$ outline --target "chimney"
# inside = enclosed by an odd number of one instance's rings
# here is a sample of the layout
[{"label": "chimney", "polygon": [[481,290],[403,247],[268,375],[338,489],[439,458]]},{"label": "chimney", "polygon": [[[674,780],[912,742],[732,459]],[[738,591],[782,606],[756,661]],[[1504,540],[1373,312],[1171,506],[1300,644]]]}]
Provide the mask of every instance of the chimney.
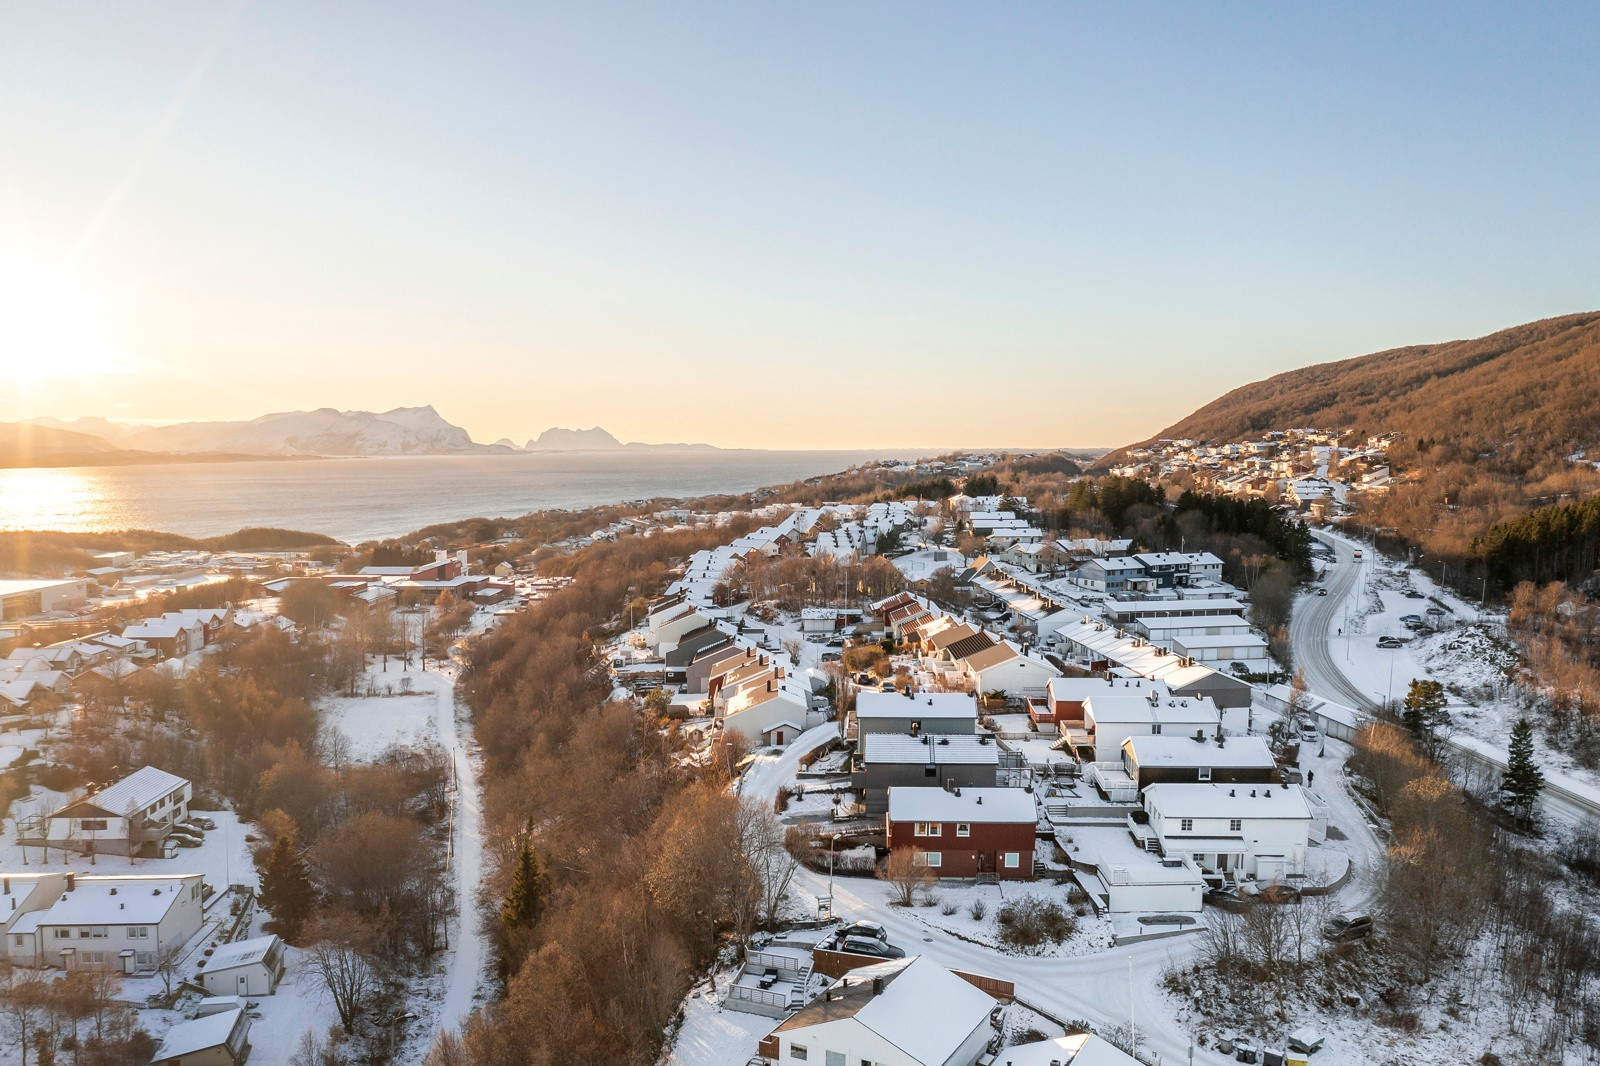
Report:
[{"label": "chimney", "polygon": [[67,872],[65,876],[66,888],[69,892],[75,890],[76,876],[74,872]]},{"label": "chimney", "polygon": [[872,980],[873,995],[877,995],[883,993],[883,978],[880,976],[875,976]]},{"label": "chimney", "polygon": [[10,887],[10,876],[3,877],[3,886],[0,886],[0,891],[9,896],[11,890]]}]

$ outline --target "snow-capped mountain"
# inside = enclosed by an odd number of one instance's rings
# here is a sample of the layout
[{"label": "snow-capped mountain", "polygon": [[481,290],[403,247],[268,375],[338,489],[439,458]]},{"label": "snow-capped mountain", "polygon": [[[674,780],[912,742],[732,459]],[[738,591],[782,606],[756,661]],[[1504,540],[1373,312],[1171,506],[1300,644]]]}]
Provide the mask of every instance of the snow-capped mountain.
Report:
[{"label": "snow-capped mountain", "polygon": [[178,453],[222,453],[267,455],[356,456],[499,453],[503,448],[475,443],[465,430],[446,421],[431,407],[399,408],[386,412],[342,411],[326,408],[303,412],[274,413],[245,422],[195,422],[139,430],[123,437],[118,444],[129,449]]}]

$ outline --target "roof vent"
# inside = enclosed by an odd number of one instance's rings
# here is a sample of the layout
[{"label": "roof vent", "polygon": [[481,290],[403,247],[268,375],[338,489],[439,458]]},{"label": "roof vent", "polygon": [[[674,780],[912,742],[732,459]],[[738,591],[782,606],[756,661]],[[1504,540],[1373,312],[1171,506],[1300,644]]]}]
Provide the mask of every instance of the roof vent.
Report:
[{"label": "roof vent", "polygon": [[1230,789],[1229,794],[1230,797],[1236,797],[1236,789]]},{"label": "roof vent", "polygon": [[948,736],[941,736],[937,742],[942,745],[949,745],[949,740]]},{"label": "roof vent", "polygon": [[1264,798],[1270,798],[1272,794],[1270,789],[1266,789],[1264,792]]},{"label": "roof vent", "polygon": [[1257,790],[1252,789],[1250,794],[1251,798],[1255,798],[1257,795]]},{"label": "roof vent", "polygon": [[[983,802],[983,798],[981,795],[977,797],[976,802],[977,805],[981,805]],[[959,796],[959,791],[958,794]]]},{"label": "roof vent", "polygon": [[109,895],[115,896],[118,892],[117,888],[113,886],[109,891]]}]

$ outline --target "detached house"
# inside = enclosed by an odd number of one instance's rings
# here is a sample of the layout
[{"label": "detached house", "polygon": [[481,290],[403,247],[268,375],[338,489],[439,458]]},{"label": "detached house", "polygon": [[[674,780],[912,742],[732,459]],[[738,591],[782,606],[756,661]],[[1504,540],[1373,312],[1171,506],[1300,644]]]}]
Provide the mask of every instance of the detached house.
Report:
[{"label": "detached house", "polygon": [[1033,877],[1033,853],[1038,816],[1033,794],[1017,788],[981,788],[891,787],[885,824],[889,850],[912,849],[926,866],[939,877],[952,878],[996,877],[1006,879],[1025,879]]},{"label": "detached house", "polygon": [[1233,880],[1248,878],[1269,882],[1304,875],[1307,853],[1313,838],[1314,811],[1298,786],[1270,786],[1161,783],[1147,787],[1141,796],[1149,825],[1136,827],[1135,831],[1149,833],[1165,856],[1189,856],[1203,871]]},{"label": "detached house", "polygon": [[273,995],[285,971],[285,950],[281,940],[275,933],[226,944],[215,949],[200,976],[201,984],[214,996],[234,995],[243,997]]},{"label": "detached house", "polygon": [[99,853],[159,855],[162,842],[176,823],[188,815],[193,786],[184,778],[147,765],[112,785],[69,803],[42,819],[35,819],[24,825],[19,835],[26,843],[72,849],[85,853]]},{"label": "detached house", "polygon": [[974,735],[977,727],[977,706],[975,697],[968,693],[939,693],[919,691],[912,693],[861,691],[856,696],[857,751],[864,753],[867,737],[874,734],[908,735],[914,737],[926,734]]},{"label": "detached house", "polygon": [[974,1066],[995,1034],[990,1019],[998,1001],[924,955],[864,966],[846,974],[761,1041],[760,1056],[780,1066],[804,1063],[808,1066],[861,1066]]}]

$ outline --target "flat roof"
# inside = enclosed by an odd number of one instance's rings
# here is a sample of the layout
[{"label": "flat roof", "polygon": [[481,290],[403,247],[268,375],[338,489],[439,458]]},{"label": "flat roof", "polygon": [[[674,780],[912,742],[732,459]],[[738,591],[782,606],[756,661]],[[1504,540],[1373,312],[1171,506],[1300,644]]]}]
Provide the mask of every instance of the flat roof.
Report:
[{"label": "flat roof", "polygon": [[1169,817],[1214,818],[1245,818],[1309,819],[1312,815],[1305,799],[1297,786],[1224,784],[1162,783],[1147,787],[1143,793],[1146,806]]},{"label": "flat roof", "polygon": [[933,719],[977,719],[977,705],[975,696],[968,693],[936,693],[920,691],[907,696],[897,692],[863,691],[856,695],[856,714],[858,719],[898,718]]},{"label": "flat roof", "polygon": [[988,735],[938,734],[930,733],[915,737],[903,734],[867,734],[864,740],[864,762],[868,764],[943,764],[998,765],[999,745]]},{"label": "flat roof", "polygon": [[1034,824],[1038,818],[1034,795],[1019,788],[962,788],[957,792],[935,787],[907,787],[893,786],[888,789],[889,796],[888,817],[891,822],[952,822]]},{"label": "flat roof", "polygon": [[82,578],[74,579],[51,579],[47,580],[27,579],[0,579],[0,597],[37,592],[67,586],[83,586],[86,580]]}]

